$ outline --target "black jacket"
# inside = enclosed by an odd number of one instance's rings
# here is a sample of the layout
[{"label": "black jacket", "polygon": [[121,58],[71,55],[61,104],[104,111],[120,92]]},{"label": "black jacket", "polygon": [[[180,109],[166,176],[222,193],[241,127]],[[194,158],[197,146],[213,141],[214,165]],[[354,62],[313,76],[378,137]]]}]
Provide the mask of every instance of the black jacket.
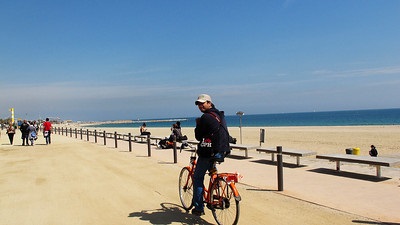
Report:
[{"label": "black jacket", "polygon": [[22,123],[20,126],[21,133],[25,135],[29,134],[29,125],[26,123]]},{"label": "black jacket", "polygon": [[198,152],[199,156],[210,157],[214,154],[218,152],[222,153],[229,154],[230,150],[229,141],[229,134],[226,123],[224,113],[223,111],[220,111],[215,108],[211,108],[211,109],[203,113],[203,115],[196,121],[195,136],[196,140],[201,141],[205,138],[210,138],[212,143],[212,152],[208,149],[202,149],[200,145],[198,147]]}]

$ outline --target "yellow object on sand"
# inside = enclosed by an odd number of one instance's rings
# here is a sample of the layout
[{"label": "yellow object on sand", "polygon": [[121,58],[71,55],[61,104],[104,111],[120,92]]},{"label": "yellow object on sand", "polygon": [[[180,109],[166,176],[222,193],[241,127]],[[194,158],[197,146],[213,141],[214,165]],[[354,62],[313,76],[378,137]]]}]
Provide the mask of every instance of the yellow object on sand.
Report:
[{"label": "yellow object on sand", "polygon": [[353,149],[353,154],[355,155],[359,155],[360,153],[360,148],[358,147],[354,148]]}]

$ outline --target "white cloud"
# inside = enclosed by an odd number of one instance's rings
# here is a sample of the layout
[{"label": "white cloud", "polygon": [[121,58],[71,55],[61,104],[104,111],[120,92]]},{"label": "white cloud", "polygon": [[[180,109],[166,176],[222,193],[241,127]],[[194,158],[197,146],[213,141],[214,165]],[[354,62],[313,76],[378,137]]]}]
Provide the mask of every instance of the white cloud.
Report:
[{"label": "white cloud", "polygon": [[352,70],[335,71],[329,70],[317,70],[312,72],[312,74],[321,76],[330,77],[354,77],[371,76],[392,75],[400,75],[400,66],[394,66],[392,67],[368,68]]}]

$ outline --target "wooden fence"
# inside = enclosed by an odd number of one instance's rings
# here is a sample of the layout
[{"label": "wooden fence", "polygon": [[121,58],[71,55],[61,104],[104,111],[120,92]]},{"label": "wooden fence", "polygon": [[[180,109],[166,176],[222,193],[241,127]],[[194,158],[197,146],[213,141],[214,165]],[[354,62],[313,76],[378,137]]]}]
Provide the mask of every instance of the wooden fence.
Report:
[{"label": "wooden fence", "polygon": [[[132,151],[132,147],[133,137],[131,133],[125,134],[120,134],[116,132],[112,133],[108,133],[105,131],[95,131],[97,130],[90,131],[89,129],[85,129],[57,127],[53,127],[52,134],[58,134],[64,136],[68,136],[82,139],[85,137],[88,142],[90,139],[90,137],[94,137],[94,142],[97,143],[102,140],[104,145],[107,145],[107,139],[111,139],[114,140],[114,144],[115,148],[118,148],[118,141],[128,141],[129,151],[130,152]],[[177,151],[176,138],[174,138],[173,153],[174,163],[177,163]],[[148,150],[148,156],[151,157],[151,142],[150,135],[147,135],[146,141]]]}]

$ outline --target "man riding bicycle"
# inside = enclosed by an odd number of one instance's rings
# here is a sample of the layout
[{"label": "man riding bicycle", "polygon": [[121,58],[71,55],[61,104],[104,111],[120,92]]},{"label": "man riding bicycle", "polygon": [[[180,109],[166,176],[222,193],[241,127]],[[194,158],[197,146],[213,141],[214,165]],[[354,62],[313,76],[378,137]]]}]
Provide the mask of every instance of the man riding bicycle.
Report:
[{"label": "man riding bicycle", "polygon": [[229,140],[229,135],[223,111],[219,111],[212,102],[211,97],[206,94],[200,94],[195,102],[195,103],[203,114],[201,117],[196,119],[195,138],[200,142],[197,149],[198,158],[194,175],[194,186],[193,201],[194,209],[192,210],[192,214],[199,216],[204,214],[203,192],[204,192],[203,186],[205,173],[206,174],[207,170],[213,170],[215,161],[219,162],[223,162],[226,155],[230,153]]}]

